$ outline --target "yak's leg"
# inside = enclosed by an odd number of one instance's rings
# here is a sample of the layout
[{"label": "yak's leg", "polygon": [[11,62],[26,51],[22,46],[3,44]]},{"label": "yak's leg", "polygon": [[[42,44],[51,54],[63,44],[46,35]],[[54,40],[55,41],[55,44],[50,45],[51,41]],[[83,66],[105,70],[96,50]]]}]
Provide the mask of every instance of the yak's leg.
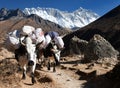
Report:
[{"label": "yak's leg", "polygon": [[53,72],[56,72],[56,68],[54,67],[56,67],[56,63],[54,55],[51,57],[51,58],[53,65]]},{"label": "yak's leg", "polygon": [[33,71],[31,74],[31,80],[33,84],[36,83],[35,77]]},{"label": "yak's leg", "polygon": [[55,69],[56,65],[55,60],[53,63],[53,72],[56,72],[56,67]]},{"label": "yak's leg", "polygon": [[24,65],[23,70],[23,72],[22,79],[26,79],[26,65]]},{"label": "yak's leg", "polygon": [[55,54],[54,55],[55,60],[56,64],[56,65],[60,65],[60,51]]},{"label": "yak's leg", "polygon": [[48,58],[47,69],[50,70],[50,58]]},{"label": "yak's leg", "polygon": [[31,80],[33,84],[36,83],[35,77],[34,74],[36,66],[36,59],[34,62],[34,66],[33,64],[31,71],[32,69],[31,73],[31,77],[32,79]]}]

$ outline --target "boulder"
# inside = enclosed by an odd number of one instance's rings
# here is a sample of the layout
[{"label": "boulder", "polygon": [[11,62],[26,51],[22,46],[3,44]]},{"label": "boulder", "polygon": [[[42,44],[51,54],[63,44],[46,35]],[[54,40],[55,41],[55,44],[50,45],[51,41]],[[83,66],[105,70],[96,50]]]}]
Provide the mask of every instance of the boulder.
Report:
[{"label": "boulder", "polygon": [[105,39],[101,36],[97,34],[95,34],[91,40],[89,42],[86,47],[84,54],[85,61],[89,62],[93,61],[97,61],[98,62],[103,63],[103,62],[116,64],[118,53],[119,55],[119,52],[115,50],[113,46]]},{"label": "boulder", "polygon": [[65,48],[62,52],[61,55],[64,56],[68,55],[72,55],[77,54],[75,55],[83,54],[84,51],[86,46],[87,46],[88,42],[77,37],[77,36],[73,36],[75,37],[71,38],[71,40],[70,40],[68,45],[66,49],[66,46]]}]

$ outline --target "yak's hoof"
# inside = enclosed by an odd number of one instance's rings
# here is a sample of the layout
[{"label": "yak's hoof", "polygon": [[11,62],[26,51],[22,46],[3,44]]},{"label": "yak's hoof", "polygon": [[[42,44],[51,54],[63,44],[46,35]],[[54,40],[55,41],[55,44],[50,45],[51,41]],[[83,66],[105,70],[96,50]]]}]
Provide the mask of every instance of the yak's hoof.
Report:
[{"label": "yak's hoof", "polygon": [[32,78],[32,84],[35,84],[36,82],[35,78]]},{"label": "yak's hoof", "polygon": [[46,68],[49,70],[50,70],[50,67]]},{"label": "yak's hoof", "polygon": [[24,76],[22,76],[22,79],[25,80],[27,78]]},{"label": "yak's hoof", "polygon": [[54,70],[53,68],[53,72],[56,72],[55,68]]},{"label": "yak's hoof", "polygon": [[60,62],[56,61],[56,66],[60,66]]}]

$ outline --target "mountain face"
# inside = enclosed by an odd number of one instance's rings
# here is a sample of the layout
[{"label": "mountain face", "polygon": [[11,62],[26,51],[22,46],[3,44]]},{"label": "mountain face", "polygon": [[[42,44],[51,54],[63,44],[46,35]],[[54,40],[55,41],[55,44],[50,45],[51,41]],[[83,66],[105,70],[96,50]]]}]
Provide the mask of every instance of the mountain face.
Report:
[{"label": "mountain face", "polygon": [[3,9],[0,9],[0,21],[8,19],[15,16],[22,17],[26,15],[19,9],[13,10],[9,10],[5,8],[1,8]]},{"label": "mountain face", "polygon": [[49,8],[43,8],[37,7],[39,8],[26,8],[22,11],[27,15],[34,14],[36,14],[42,18],[50,21],[60,25],[63,27],[67,28],[71,28],[82,27],[90,23],[91,22],[92,22],[98,18],[100,18],[98,17],[100,16],[95,13],[91,11],[81,8],[80,8],[77,10],[71,13],[63,11],[57,10],[59,9]]},{"label": "mountain face", "polygon": [[81,39],[85,40],[90,41],[91,38],[96,34],[98,34],[105,38],[106,40],[110,42],[113,47],[120,52],[120,19],[119,21],[120,17],[120,5],[118,6],[115,8],[114,8],[103,16],[98,19],[97,20],[82,28],[76,31],[65,36],[63,39],[65,43],[65,47],[66,49],[70,48],[68,47],[70,43],[70,40],[75,36],[76,36]]},{"label": "mountain face", "polygon": [[[10,10],[6,8],[1,8],[0,11],[0,30],[3,30],[5,27],[5,31],[6,30],[10,29],[9,30],[13,29],[11,30],[20,29],[23,25],[27,25],[27,24],[36,27],[34,28],[39,27],[41,27],[45,32],[51,30],[61,32],[59,31],[63,32],[61,34],[64,32],[67,33],[64,31],[68,31],[71,32],[67,29],[66,29],[59,25],[55,23],[44,19],[35,14],[28,15],[24,14],[22,10],[18,9],[13,10],[15,9]],[[5,25],[9,25],[7,26],[3,26]],[[4,21],[4,24],[3,23]],[[9,27],[11,28],[8,28]]]}]

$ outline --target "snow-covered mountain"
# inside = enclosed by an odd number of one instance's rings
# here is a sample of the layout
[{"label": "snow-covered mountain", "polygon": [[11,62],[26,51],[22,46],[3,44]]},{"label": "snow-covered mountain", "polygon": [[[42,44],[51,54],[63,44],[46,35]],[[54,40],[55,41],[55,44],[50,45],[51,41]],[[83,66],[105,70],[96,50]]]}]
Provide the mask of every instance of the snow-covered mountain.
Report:
[{"label": "snow-covered mountain", "polygon": [[85,9],[84,9],[81,7],[77,10],[73,12],[69,13],[71,12],[63,11],[61,11],[57,9],[51,8],[42,8],[38,7],[36,8],[26,8],[22,11],[27,15],[34,14],[36,14],[42,18],[46,20],[48,20],[52,22],[56,23],[62,26],[62,27],[71,28],[78,27],[82,27],[90,23],[91,22],[92,22],[98,18],[100,18],[98,17],[100,16],[95,13],[89,10]]}]

